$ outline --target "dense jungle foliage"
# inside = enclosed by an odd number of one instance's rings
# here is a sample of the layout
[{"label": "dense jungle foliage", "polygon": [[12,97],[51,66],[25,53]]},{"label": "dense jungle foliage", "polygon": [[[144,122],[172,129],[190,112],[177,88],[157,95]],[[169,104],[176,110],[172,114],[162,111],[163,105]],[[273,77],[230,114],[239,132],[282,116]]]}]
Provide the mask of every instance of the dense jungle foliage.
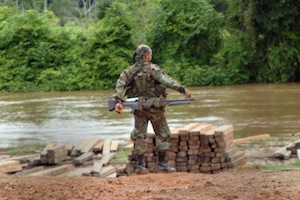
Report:
[{"label": "dense jungle foliage", "polygon": [[139,44],[148,44],[153,49],[153,60],[170,75],[187,86],[222,85],[252,83],[293,82],[300,81],[300,4],[298,0],[180,0],[0,0],[0,91],[4,92],[33,91],[60,91],[110,89],[114,88],[116,80],[123,69],[131,64],[131,57]]}]

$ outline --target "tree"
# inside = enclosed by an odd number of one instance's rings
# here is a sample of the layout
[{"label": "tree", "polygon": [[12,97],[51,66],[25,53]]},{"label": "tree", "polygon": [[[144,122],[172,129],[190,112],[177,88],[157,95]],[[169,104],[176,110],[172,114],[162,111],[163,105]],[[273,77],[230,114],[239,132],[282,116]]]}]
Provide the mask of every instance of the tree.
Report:
[{"label": "tree", "polygon": [[181,0],[160,0],[154,15],[156,16],[153,22],[153,28],[149,33],[148,37],[154,52],[154,59],[163,65],[166,64],[172,67],[171,72],[177,79],[182,80],[184,75],[181,66],[184,65],[186,69],[190,67],[209,65],[210,61],[213,56],[219,49],[221,44],[220,25],[222,18],[222,14],[218,13],[208,1],[198,0],[189,1]]},{"label": "tree", "polygon": [[41,70],[51,67],[56,63],[51,59],[55,59],[55,55],[53,55],[52,46],[51,42],[49,42],[49,25],[45,23],[44,18],[34,11],[29,11],[19,15],[15,15],[7,17],[5,23],[1,25],[0,38],[0,44],[1,70],[0,81],[3,83],[0,89],[4,90],[4,89],[12,91],[24,91],[29,88],[33,88],[37,77]]},{"label": "tree", "polygon": [[[251,0],[237,1],[229,0],[230,8],[228,14],[229,27],[230,34],[237,39],[234,44],[240,44],[240,48],[228,48],[224,56],[229,60],[236,60],[240,59],[241,61],[238,67],[244,74],[249,73],[249,82],[284,82],[298,80],[300,59],[300,50],[299,46],[300,38],[299,34],[300,30],[300,6],[298,2],[293,0],[278,1],[274,0],[270,1],[264,0]],[[227,58],[226,53],[235,51],[237,53],[230,55]]]},{"label": "tree", "polygon": [[65,26],[66,23],[77,16],[75,15],[76,11],[74,6],[70,0],[55,0],[50,4],[49,9],[53,11],[57,17],[59,17],[61,26]]},{"label": "tree", "polygon": [[101,87],[110,88],[115,86],[115,82],[119,75],[122,70],[129,65],[130,60],[132,55],[132,51],[135,47],[132,41],[131,35],[131,31],[132,31],[127,19],[127,5],[123,3],[119,2],[113,2],[111,6],[107,10],[105,17],[97,24],[95,32],[95,36],[93,39],[93,43],[90,54],[95,62],[92,64],[96,71],[96,79],[101,80],[105,84]]}]

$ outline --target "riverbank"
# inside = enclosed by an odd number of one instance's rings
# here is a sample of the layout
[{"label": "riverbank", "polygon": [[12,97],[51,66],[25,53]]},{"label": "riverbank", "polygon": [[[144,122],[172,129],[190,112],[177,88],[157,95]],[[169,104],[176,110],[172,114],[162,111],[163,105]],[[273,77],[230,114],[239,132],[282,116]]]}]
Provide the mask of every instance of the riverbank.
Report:
[{"label": "riverbank", "polygon": [[[248,159],[246,165],[236,167],[217,174],[191,173],[184,172],[168,173],[153,173],[142,175],[121,176],[117,178],[75,177],[55,176],[57,177],[31,177],[29,176],[17,178],[11,175],[2,174],[0,181],[0,199],[79,199],[113,199],[179,199],[204,199],[221,200],[225,199],[229,200],[238,199],[256,200],[275,199],[296,199],[300,196],[299,180],[300,182],[299,166],[293,169],[289,168],[291,163],[296,162],[297,158],[292,158],[288,160],[281,160],[271,156],[273,151],[291,142],[299,139],[299,137],[290,137],[288,138],[270,138],[258,141],[253,141],[238,145],[238,148],[245,151]],[[261,166],[283,166],[282,170],[278,171],[272,169],[264,170]]]}]

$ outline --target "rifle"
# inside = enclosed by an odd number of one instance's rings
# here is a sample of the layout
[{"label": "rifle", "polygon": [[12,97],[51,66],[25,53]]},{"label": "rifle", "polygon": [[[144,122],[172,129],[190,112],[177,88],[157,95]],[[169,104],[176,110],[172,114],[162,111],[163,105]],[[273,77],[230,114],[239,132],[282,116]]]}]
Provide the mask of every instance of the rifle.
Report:
[{"label": "rifle", "polygon": [[[186,98],[188,99],[183,99],[167,100],[165,101],[165,105],[169,105],[170,106],[175,105],[190,104],[190,100],[191,101],[195,100],[195,98]],[[122,102],[122,105],[125,106],[130,106],[132,108],[131,113],[134,113],[138,106],[138,98],[129,98]],[[109,99],[108,102],[108,109],[109,111],[113,111],[115,109],[116,101],[113,99]],[[143,105],[145,105],[147,104],[147,100],[144,100]]]}]

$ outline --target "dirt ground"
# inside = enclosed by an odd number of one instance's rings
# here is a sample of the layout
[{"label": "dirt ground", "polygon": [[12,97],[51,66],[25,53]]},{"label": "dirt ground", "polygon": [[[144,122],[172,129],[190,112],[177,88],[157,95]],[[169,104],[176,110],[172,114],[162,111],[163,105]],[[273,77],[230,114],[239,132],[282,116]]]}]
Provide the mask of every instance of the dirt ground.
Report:
[{"label": "dirt ground", "polygon": [[262,163],[281,162],[277,160],[271,159],[266,156],[261,156],[262,152],[260,149],[254,147],[246,151],[248,158],[248,164],[242,167],[238,167],[216,174],[192,173],[181,172],[169,173],[152,173],[141,175],[122,176],[117,178],[76,177],[22,177],[16,178],[8,175],[0,174],[0,200],[46,200],[51,199],[64,200],[68,199],[77,200],[96,200],[100,199],[115,200],[139,199],[160,200],[179,200],[183,199],[188,200],[233,200],[237,199],[250,200],[267,200],[265,199],[283,200],[288,199],[295,200],[300,198],[300,171],[298,170],[275,172],[265,172],[256,167],[258,162]]},{"label": "dirt ground", "polygon": [[215,200],[224,200],[243,199],[248,200],[253,199],[260,200],[272,199],[277,200],[294,199],[299,199],[300,195],[300,175],[299,171],[288,171],[284,172],[268,173],[253,168],[251,169],[235,169],[226,171],[218,174],[196,174],[183,172],[169,173],[154,173],[143,175],[122,176],[118,178],[110,179],[105,179],[90,177],[34,177],[12,178],[1,178],[0,183],[0,200],[9,199],[9,200],[20,199],[24,200],[55,199],[64,200],[68,199],[79,200],[84,199],[88,200],[101,199],[117,200],[128,199],[143,199],[160,200],[164,199],[177,200],[185,199],[188,200],[196,199]]}]

